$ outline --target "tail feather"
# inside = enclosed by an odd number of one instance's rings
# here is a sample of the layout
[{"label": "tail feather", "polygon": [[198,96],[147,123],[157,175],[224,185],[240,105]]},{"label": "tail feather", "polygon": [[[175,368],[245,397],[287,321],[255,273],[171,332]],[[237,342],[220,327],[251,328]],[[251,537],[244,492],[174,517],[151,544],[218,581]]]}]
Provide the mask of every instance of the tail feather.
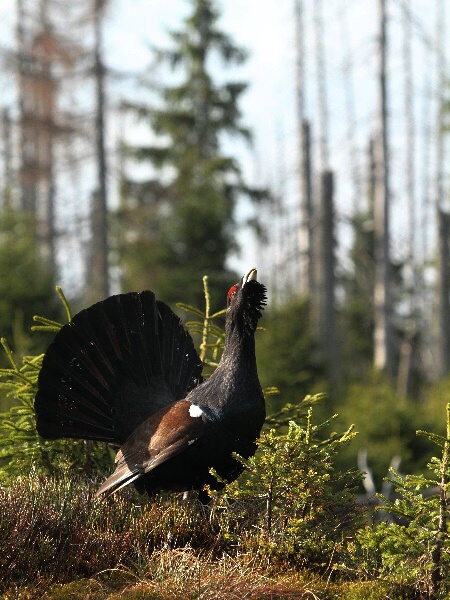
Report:
[{"label": "tail feather", "polygon": [[198,355],[193,347],[192,339],[189,334],[180,335],[180,330],[184,331],[179,319],[164,303],[157,301],[159,317],[159,335],[163,349],[162,355],[164,362],[164,370],[170,374],[169,383],[174,392],[176,400],[183,398],[185,394],[201,382],[201,364]]},{"label": "tail feather", "polygon": [[80,418],[76,418],[76,413],[71,412],[71,418],[67,419],[67,410],[62,411],[54,410],[50,418],[46,420],[45,415],[38,417],[37,422],[37,428],[40,435],[46,439],[56,439],[64,437],[75,438],[88,439],[107,442],[116,442],[111,433],[111,427],[105,427],[97,421],[91,418],[84,412],[80,414]]},{"label": "tail feather", "polygon": [[135,473],[130,475],[130,477],[126,478],[118,485],[112,489],[112,487],[105,489],[100,493],[100,489],[96,492],[95,496],[98,497],[102,494],[105,494],[105,497],[107,497],[114,494],[124,487],[127,486],[141,477],[141,473]]},{"label": "tail feather", "polygon": [[114,376],[114,369],[108,369],[108,365],[97,354],[97,346],[93,346],[89,349],[89,338],[83,340],[79,335],[77,328],[63,328],[57,344],[55,343],[50,346],[46,356],[51,358],[55,363],[59,364],[66,373],[86,385],[89,383],[102,394],[110,392],[113,384]]},{"label": "tail feather", "polygon": [[[130,361],[133,363],[135,372],[140,380],[135,383],[148,384],[152,377],[161,375],[163,373],[159,360],[156,368],[152,369],[152,365],[149,359],[143,333],[146,324],[142,319],[142,304],[139,298],[137,303],[132,297],[125,295],[121,295],[119,304],[121,312],[123,316],[123,323],[126,315],[127,327],[125,331],[127,338],[130,355]],[[151,344],[155,344],[154,340]]]},{"label": "tail feather", "polygon": [[[185,380],[187,370],[189,366],[189,361],[184,361],[181,366],[181,368],[175,371],[174,376],[174,385],[177,387],[184,384],[183,383]],[[186,339],[181,337],[174,346],[172,351],[176,354],[183,356],[186,352]]]},{"label": "tail feather", "polygon": [[164,304],[156,300],[152,292],[135,293],[113,296],[82,311],[73,318],[72,322],[61,329],[47,351],[39,378],[39,389],[35,402],[38,432],[45,438],[72,437],[104,440],[121,444],[137,426],[162,407],[184,397],[186,393],[201,381],[201,364],[190,337],[175,314]]},{"label": "tail feather", "polygon": [[97,355],[97,359],[98,364],[103,364],[108,371],[112,374],[116,373],[117,366],[123,359],[121,351],[121,347],[115,331],[102,308],[97,305],[93,305],[90,309],[80,312],[76,317],[76,322],[72,321],[74,331],[87,343],[93,355]]},{"label": "tail feather", "polygon": [[[51,366],[46,379],[45,389],[52,392],[49,396],[58,398],[59,404],[63,406],[73,404],[74,408],[76,404],[75,397],[77,394],[82,400],[82,406],[86,407],[87,412],[91,411],[94,417],[96,415],[100,418],[104,418],[112,420],[112,412],[111,405],[106,402],[105,396],[87,381],[77,374],[73,374],[64,369],[64,365],[58,364],[58,359],[52,361]],[[41,408],[46,411],[47,407],[45,403]]]},{"label": "tail feather", "polygon": [[[133,327],[135,326],[133,322],[134,311],[137,307],[136,298],[129,298],[130,302],[125,302],[126,295],[114,296],[107,299],[102,307],[118,339],[122,359],[126,365],[132,363],[132,358],[136,358],[133,354]],[[140,373],[141,364],[133,362],[135,368],[134,375]]]},{"label": "tail feather", "polygon": [[145,325],[142,329],[142,337],[146,355],[146,362],[149,367],[151,376],[155,377],[164,371],[162,356],[160,348],[161,344],[158,326],[159,320],[158,303],[152,293],[152,297],[144,302],[140,297],[140,305],[142,320]]},{"label": "tail feather", "polygon": [[135,466],[131,470],[125,461],[121,461],[120,465],[118,465],[116,469],[102,484],[95,493],[97,497],[103,494],[107,496],[114,494],[122,488],[139,478],[143,474],[143,470]]},{"label": "tail feather", "polygon": [[109,477],[105,480],[96,492],[95,497],[103,495],[107,497],[115,493],[124,487],[128,485],[143,475],[139,470],[130,471],[128,468],[122,470],[116,471]]}]

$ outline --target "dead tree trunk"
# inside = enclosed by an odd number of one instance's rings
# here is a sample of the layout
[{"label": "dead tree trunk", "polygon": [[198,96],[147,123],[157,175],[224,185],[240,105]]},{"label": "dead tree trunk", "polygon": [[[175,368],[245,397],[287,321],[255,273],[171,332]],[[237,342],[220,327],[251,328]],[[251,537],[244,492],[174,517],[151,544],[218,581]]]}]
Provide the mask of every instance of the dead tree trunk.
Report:
[{"label": "dead tree trunk", "polygon": [[319,127],[319,142],[320,170],[323,172],[329,168],[329,114],[327,102],[327,94],[326,61],[324,43],[324,29],[322,0],[315,0],[314,5],[314,24],[316,48],[317,92],[317,101],[319,117],[318,121]]},{"label": "dead tree trunk", "polygon": [[11,120],[9,112],[7,108],[3,109],[2,122],[3,152],[4,152],[3,161],[3,190],[2,207],[7,210],[12,207],[12,189],[13,185],[12,166],[12,147],[11,124]]},{"label": "dead tree trunk", "polygon": [[322,173],[320,183],[319,245],[318,251],[319,261],[319,275],[318,279],[319,287],[319,314],[321,344],[324,358],[331,384],[335,386],[339,384],[339,362],[336,323],[335,290],[335,223],[333,193],[333,173],[327,170]]},{"label": "dead tree trunk", "polygon": [[305,65],[305,48],[304,37],[305,33],[304,22],[304,3],[300,0],[296,0],[295,5],[296,40],[296,80],[297,102],[297,118],[299,149],[299,165],[298,169],[299,181],[299,191],[300,201],[299,205],[300,223],[298,235],[300,293],[311,298],[314,292],[313,271],[313,219],[311,157],[311,141],[310,124],[305,115],[305,79],[304,75]]},{"label": "dead tree trunk", "polygon": [[314,279],[314,222],[312,194],[311,142],[310,125],[308,121],[304,120],[301,125],[301,147],[300,180],[301,199],[300,212],[299,244],[300,260],[300,268],[301,284],[300,289],[303,294],[310,297],[314,294],[315,290]]},{"label": "dead tree trunk", "polygon": [[450,240],[450,214],[439,209],[437,214],[439,229],[439,241],[438,239],[439,249],[439,344],[440,348],[439,357],[439,373],[440,377],[445,377],[448,373],[450,369],[450,303],[449,299],[450,289],[450,250],[449,246]]},{"label": "dead tree trunk", "polygon": [[412,48],[412,24],[409,17],[410,11],[410,0],[404,2],[403,30],[404,101],[405,135],[405,160],[406,190],[408,229],[408,254],[405,273],[405,280],[408,291],[409,314],[405,322],[403,338],[399,350],[399,357],[397,379],[397,395],[405,397],[409,392],[414,353],[416,344],[417,332],[419,328],[418,315],[418,299],[421,289],[418,285],[418,281],[416,253],[416,200],[414,160],[415,156],[415,132],[413,71]]},{"label": "dead tree trunk", "polygon": [[19,94],[20,157],[21,209],[29,215],[32,221],[40,256],[52,273],[56,269],[54,198],[55,194],[54,169],[54,146],[59,129],[57,122],[57,102],[59,91],[54,68],[62,49],[60,42],[54,31],[54,26],[50,18],[48,0],[43,0],[39,6],[39,12],[32,16],[26,14],[24,0],[17,0],[18,25],[17,30]]},{"label": "dead tree trunk", "polygon": [[359,153],[356,142],[356,118],[355,101],[353,79],[353,65],[352,54],[350,48],[350,37],[347,19],[347,10],[340,10],[338,16],[341,38],[341,44],[345,55],[347,59],[343,64],[342,70],[343,80],[343,87],[345,94],[345,109],[347,121],[347,130],[346,134],[348,149],[349,167],[353,188],[353,213],[357,212],[360,208],[360,204],[362,195],[361,184],[361,175],[359,161]]},{"label": "dead tree trunk", "polygon": [[387,42],[386,29],[386,0],[378,0],[380,26],[378,48],[378,85],[379,101],[378,130],[375,142],[376,169],[374,217],[375,251],[374,318],[374,365],[377,370],[386,372],[390,377],[393,373],[393,361],[391,313],[392,309],[391,294],[390,238],[389,231],[389,182],[388,159],[387,110],[386,75]]},{"label": "dead tree trunk", "polygon": [[16,38],[18,58],[18,83],[20,122],[20,164],[19,177],[21,192],[21,209],[34,216],[36,211],[36,190],[34,174],[35,137],[33,133],[32,114],[32,96],[29,89],[29,81],[32,74],[32,60],[25,34],[25,11],[24,0],[17,0],[17,19]]},{"label": "dead tree trunk", "polygon": [[375,202],[376,174],[375,149],[375,142],[372,136],[369,141],[368,148],[367,175],[367,205],[368,213],[371,219],[373,219],[373,215]]},{"label": "dead tree trunk", "polygon": [[105,68],[103,63],[101,25],[104,0],[95,0],[94,24],[95,32],[94,67],[94,73],[96,88],[96,110],[95,127],[97,158],[97,188],[92,195],[91,216],[91,232],[92,236],[91,249],[90,277],[88,282],[90,299],[97,300],[107,297],[109,293],[108,245],[107,186],[107,173],[105,143]]},{"label": "dead tree trunk", "polygon": [[445,1],[438,2],[437,39],[437,46],[440,50],[438,66],[438,84],[443,87],[439,88],[436,130],[437,134],[436,155],[436,212],[438,228],[438,325],[437,338],[439,346],[438,369],[438,376],[443,377],[447,375],[450,367],[450,317],[449,294],[450,290],[449,271],[450,266],[449,241],[450,226],[449,221],[450,215],[443,210],[445,193],[444,188],[444,167],[445,161],[444,122],[445,100],[443,94],[446,79],[445,62],[445,54],[444,9]]}]

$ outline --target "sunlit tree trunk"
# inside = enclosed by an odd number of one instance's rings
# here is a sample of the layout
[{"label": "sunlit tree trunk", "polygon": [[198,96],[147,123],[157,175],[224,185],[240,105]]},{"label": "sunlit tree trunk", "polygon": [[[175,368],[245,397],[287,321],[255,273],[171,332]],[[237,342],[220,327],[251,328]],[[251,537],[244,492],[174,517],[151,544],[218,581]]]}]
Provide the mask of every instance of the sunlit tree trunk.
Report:
[{"label": "sunlit tree trunk", "polygon": [[109,295],[108,243],[107,183],[107,172],[105,142],[105,69],[102,54],[102,34],[101,29],[103,9],[105,4],[104,0],[94,0],[94,24],[95,38],[94,61],[94,73],[96,89],[96,113],[95,124],[97,171],[97,187],[92,195],[91,204],[91,251],[88,287],[91,301],[103,299]]},{"label": "sunlit tree trunk", "polygon": [[439,237],[438,241],[439,261],[439,340],[440,349],[439,356],[439,375],[444,378],[448,373],[450,369],[450,303],[449,299],[450,289],[450,250],[449,246],[450,238],[450,214],[438,208],[438,229]]},{"label": "sunlit tree trunk", "polygon": [[386,0],[378,0],[379,19],[380,25],[378,45],[378,87],[379,101],[378,130],[375,142],[375,162],[376,166],[374,204],[375,263],[374,306],[374,365],[377,370],[384,371],[391,376],[393,371],[392,326],[390,245],[389,224],[389,182],[388,159],[387,110],[386,75],[387,42],[386,33]]}]

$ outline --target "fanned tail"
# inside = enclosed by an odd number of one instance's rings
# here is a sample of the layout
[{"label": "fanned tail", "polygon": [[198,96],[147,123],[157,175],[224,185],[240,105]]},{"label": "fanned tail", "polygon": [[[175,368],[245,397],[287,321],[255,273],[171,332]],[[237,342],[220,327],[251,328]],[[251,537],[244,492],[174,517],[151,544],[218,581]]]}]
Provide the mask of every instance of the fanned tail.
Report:
[{"label": "fanned tail", "polygon": [[138,425],[162,407],[181,398],[201,381],[201,363],[190,336],[183,327],[179,319],[168,306],[157,300],[151,291],[113,296],[78,313],[71,322],[60,330],[46,352],[38,383],[39,390],[35,402],[37,430],[42,437],[50,439],[66,437],[100,440],[121,444]]}]

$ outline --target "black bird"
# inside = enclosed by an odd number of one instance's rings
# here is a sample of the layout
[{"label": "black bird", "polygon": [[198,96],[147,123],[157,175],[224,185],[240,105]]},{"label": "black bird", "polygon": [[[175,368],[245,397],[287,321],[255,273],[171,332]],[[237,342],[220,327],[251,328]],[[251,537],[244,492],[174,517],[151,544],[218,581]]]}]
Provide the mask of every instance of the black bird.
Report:
[{"label": "black bird", "polygon": [[204,484],[219,490],[225,485],[209,473],[212,467],[225,482],[235,480],[242,471],[242,465],[231,456],[234,451],[246,458],[254,454],[258,437],[265,418],[265,403],[257,373],[254,334],[266,300],[266,288],[256,280],[257,270],[253,269],[228,291],[225,332],[226,340],[220,363],[210,378],[202,382],[202,365],[189,334],[171,309],[148,291],[113,296],[82,311],[60,330],[46,352],[39,378],[35,406],[37,431],[43,438],[52,439],[64,437],[100,440],[114,444],[118,448],[115,471],[99,488],[97,495],[112,493],[132,482],[138,490],[153,495],[157,490],[178,491],[198,490],[200,499],[207,502]]}]

